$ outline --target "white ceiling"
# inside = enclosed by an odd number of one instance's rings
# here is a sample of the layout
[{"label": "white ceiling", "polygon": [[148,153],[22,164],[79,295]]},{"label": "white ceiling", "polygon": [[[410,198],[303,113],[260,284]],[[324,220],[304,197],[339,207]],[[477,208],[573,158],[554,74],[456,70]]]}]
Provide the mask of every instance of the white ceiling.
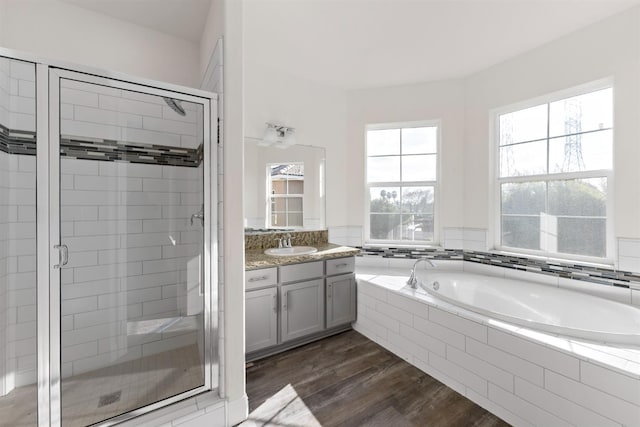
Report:
[{"label": "white ceiling", "polygon": [[[394,85],[462,77],[493,65],[638,4],[640,0],[245,0],[245,61],[290,75],[345,89]],[[199,43],[205,23],[211,0],[62,0],[78,6]]]},{"label": "white ceiling", "polygon": [[463,77],[498,63],[637,4],[639,0],[245,0],[245,57],[248,62],[267,66],[283,73],[346,89],[394,85]]},{"label": "white ceiling", "polygon": [[89,10],[152,29],[194,42],[199,44],[206,21],[211,0],[61,0]]}]

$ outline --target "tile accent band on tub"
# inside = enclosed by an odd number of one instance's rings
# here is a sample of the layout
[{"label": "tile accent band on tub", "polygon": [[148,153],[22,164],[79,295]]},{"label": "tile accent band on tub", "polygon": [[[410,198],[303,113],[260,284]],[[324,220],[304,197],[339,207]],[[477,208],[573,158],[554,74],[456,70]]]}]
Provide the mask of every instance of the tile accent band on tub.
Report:
[{"label": "tile accent band on tub", "polygon": [[[71,136],[62,136],[60,142],[61,156],[78,159],[163,165],[167,166],[198,167],[202,162],[204,156],[202,143],[196,149],[190,148],[128,142],[124,142],[103,139],[79,138]],[[31,155],[36,155],[36,133],[30,131],[12,130],[0,125],[0,151],[10,154]]]},{"label": "tile accent band on tub", "polygon": [[394,248],[362,247],[360,256],[377,256],[385,258],[408,259],[426,258],[438,260],[459,260],[522,271],[548,275],[598,284],[606,286],[614,286],[620,288],[640,288],[640,274],[636,273],[592,266],[577,263],[553,261],[510,255],[464,250],[455,250],[431,248]]}]

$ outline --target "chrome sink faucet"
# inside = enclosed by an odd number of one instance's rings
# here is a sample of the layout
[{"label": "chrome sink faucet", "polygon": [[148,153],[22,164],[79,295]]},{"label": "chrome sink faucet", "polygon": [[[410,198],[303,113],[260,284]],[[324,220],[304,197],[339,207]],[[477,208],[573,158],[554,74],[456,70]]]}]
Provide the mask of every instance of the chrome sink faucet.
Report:
[{"label": "chrome sink faucet", "polygon": [[292,237],[290,233],[288,233],[282,238],[278,238],[274,239],[278,242],[278,248],[290,248],[293,246],[292,245],[291,241]]},{"label": "chrome sink faucet", "polygon": [[406,283],[413,289],[417,289],[417,279],[415,273],[416,267],[420,262],[424,262],[428,263],[431,267],[436,268],[435,264],[429,259],[425,258],[421,258],[417,260],[416,260],[413,266],[410,277],[409,278]]}]

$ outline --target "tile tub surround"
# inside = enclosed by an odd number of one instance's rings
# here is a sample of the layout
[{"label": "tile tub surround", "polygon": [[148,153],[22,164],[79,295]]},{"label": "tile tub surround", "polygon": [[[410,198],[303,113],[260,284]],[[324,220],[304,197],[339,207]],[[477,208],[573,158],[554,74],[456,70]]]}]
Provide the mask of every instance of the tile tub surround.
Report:
[{"label": "tile tub surround", "polygon": [[283,238],[288,234],[291,234],[292,245],[297,246],[316,246],[328,243],[328,230],[319,230],[317,231],[306,231],[258,232],[245,232],[245,250],[251,250],[266,249],[278,247],[276,239]]},{"label": "tile tub surround", "polygon": [[276,266],[294,264],[321,260],[326,259],[339,258],[353,256],[358,254],[361,250],[350,247],[326,243],[322,244],[310,245],[317,248],[319,251],[313,254],[296,256],[273,256],[265,255],[263,249],[245,250],[245,270],[251,270]]},{"label": "tile tub surround", "polygon": [[358,285],[358,319],[354,326],[356,330],[515,426],[549,426],[578,425],[604,426],[637,425],[640,421],[640,349],[614,347],[559,337],[495,321],[405,287],[406,270],[373,268],[359,265],[356,270]]}]

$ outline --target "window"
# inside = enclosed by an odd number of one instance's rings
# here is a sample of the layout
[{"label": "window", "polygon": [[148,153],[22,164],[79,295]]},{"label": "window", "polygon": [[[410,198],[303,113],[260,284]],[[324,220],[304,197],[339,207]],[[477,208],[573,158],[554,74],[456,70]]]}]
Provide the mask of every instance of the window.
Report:
[{"label": "window", "polygon": [[290,163],[288,164],[274,164],[268,165],[269,182],[270,186],[269,193],[269,210],[270,228],[299,228],[303,226],[304,171],[304,163]]},{"label": "window", "polygon": [[612,246],[610,188],[613,151],[613,89],[609,87],[593,91],[559,99],[555,97],[548,102],[497,114],[497,140],[499,219],[497,240],[501,248],[568,258],[595,258],[599,260],[610,258]]},{"label": "window", "polygon": [[405,125],[377,125],[368,127],[366,133],[366,180],[367,184],[366,241],[370,243],[431,243],[435,241],[434,210],[437,178],[439,126],[435,122]]}]

